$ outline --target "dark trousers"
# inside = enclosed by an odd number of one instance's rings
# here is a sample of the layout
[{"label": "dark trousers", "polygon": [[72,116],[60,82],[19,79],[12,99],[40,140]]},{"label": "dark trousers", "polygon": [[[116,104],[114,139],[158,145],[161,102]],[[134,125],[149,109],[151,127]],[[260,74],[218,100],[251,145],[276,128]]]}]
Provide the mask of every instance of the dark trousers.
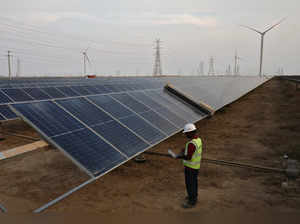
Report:
[{"label": "dark trousers", "polygon": [[189,201],[191,204],[195,204],[197,202],[198,192],[198,175],[199,171],[198,169],[194,169],[186,167],[184,169],[185,176],[185,180],[186,188],[188,196]]}]

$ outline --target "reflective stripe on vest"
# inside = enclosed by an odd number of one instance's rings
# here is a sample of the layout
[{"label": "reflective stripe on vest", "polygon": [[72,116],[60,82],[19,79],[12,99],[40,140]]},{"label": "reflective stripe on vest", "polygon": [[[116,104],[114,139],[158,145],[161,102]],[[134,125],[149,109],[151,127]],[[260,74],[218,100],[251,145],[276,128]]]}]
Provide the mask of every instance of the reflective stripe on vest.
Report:
[{"label": "reflective stripe on vest", "polygon": [[191,160],[187,161],[188,160],[183,160],[183,165],[194,169],[200,169],[201,158],[202,150],[202,142],[200,138],[196,138],[198,139],[194,139],[186,144],[185,151],[184,155],[187,156],[188,152],[188,145],[190,144],[194,144],[196,148],[195,152],[194,152],[192,157]]}]

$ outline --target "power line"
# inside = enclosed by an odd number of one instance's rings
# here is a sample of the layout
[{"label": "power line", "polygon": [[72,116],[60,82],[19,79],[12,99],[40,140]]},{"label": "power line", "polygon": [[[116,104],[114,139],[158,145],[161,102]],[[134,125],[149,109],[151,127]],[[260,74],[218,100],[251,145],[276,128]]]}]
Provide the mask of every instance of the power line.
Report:
[{"label": "power line", "polygon": [[[0,24],[7,26],[14,27],[20,29],[45,35],[49,35],[51,37],[55,37],[55,35],[56,34],[41,30],[40,29],[40,28],[30,25],[22,23],[18,21],[14,20],[1,16],[0,15],[1,20],[6,20],[6,23],[3,21],[0,22]],[[68,40],[68,41],[72,40],[73,41],[78,41],[91,42],[95,44],[99,44],[102,45],[105,43],[101,43],[97,41],[90,39],[85,38],[87,37],[81,37],[69,34],[64,33],[60,33],[61,36],[58,38],[64,38]],[[149,46],[149,44],[143,43],[131,43],[119,41],[109,40],[103,40],[102,38],[102,41],[110,42],[111,43],[120,45],[133,47],[134,46],[138,47],[143,46]],[[12,22],[13,24],[13,25],[11,24]]]}]

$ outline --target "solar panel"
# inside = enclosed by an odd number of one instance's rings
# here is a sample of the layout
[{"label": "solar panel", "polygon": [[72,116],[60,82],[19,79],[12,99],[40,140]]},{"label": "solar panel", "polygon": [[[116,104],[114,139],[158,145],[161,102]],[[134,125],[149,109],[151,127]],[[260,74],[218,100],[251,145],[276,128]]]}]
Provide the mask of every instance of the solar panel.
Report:
[{"label": "solar panel", "polygon": [[132,115],[132,116],[121,118],[120,121],[136,133],[140,136],[144,138],[144,139],[152,144],[158,142],[166,137],[166,135],[161,132],[161,131],[154,127],[149,123],[140,117],[136,115]]},{"label": "solar panel", "polygon": [[40,129],[45,135],[51,137],[62,134],[67,132],[71,132],[79,129],[83,129],[84,127],[82,124],[72,117],[66,112],[54,103],[50,101],[44,101],[40,102],[20,104],[16,104],[12,106],[29,120],[34,125]]},{"label": "solar panel", "polygon": [[198,118],[198,119],[204,116],[206,116],[206,114],[200,111],[196,108],[192,106],[188,103],[181,100],[182,99],[175,98],[175,97],[170,95],[164,91],[163,90],[159,90],[157,93],[161,95],[161,96],[165,98],[169,101],[174,103],[175,104],[179,107],[181,107],[193,114]]},{"label": "solar panel", "polygon": [[0,104],[4,104],[12,102],[8,97],[9,96],[5,95],[0,89]]},{"label": "solar panel", "polygon": [[95,87],[98,89],[99,93],[108,93],[109,91],[102,85],[96,85]]},{"label": "solar panel", "polygon": [[56,87],[57,89],[65,95],[69,97],[80,96],[80,94],[73,90],[71,87],[64,86],[62,87]]},{"label": "solar panel", "polygon": [[170,122],[174,124],[178,127],[183,127],[187,122],[187,121],[160,104],[155,101],[148,96],[142,92],[131,92],[129,94],[136,98],[139,102],[141,102],[147,106],[151,108],[155,111],[162,115],[165,119],[169,120]]},{"label": "solar panel", "polygon": [[111,96],[107,95],[99,95],[97,96],[92,96],[87,98],[91,100],[91,101],[102,108],[113,116],[117,118],[120,118],[132,115],[133,113],[125,107],[113,99]]},{"label": "solar panel", "polygon": [[126,93],[122,93],[120,94],[111,94],[111,96],[115,99],[119,101],[134,111],[138,113],[145,112],[150,110],[150,108],[145,106],[145,105],[139,102],[132,97]]},{"label": "solar panel", "polygon": [[120,90],[113,85],[109,85],[107,84],[103,86],[107,89],[108,92],[119,92]]},{"label": "solar panel", "polygon": [[138,137],[132,132],[129,129],[125,128],[120,124],[116,121],[112,121],[100,125],[94,126],[93,127],[94,130],[106,139],[113,145],[129,157],[130,157],[143,150],[147,148],[149,145],[144,141]]},{"label": "solar panel", "polygon": [[152,99],[143,92],[132,92],[129,94],[141,102],[145,104],[149,107],[153,109],[158,109],[162,107],[162,105],[157,102],[156,101]]},{"label": "solar panel", "polygon": [[99,175],[109,170],[123,162],[128,159],[120,153],[102,139],[98,137],[95,133],[85,128],[84,129],[58,136],[53,138],[53,142],[54,142],[62,149],[66,152],[72,157],[74,162],[78,162],[95,176]]},{"label": "solar panel", "polygon": [[89,92],[91,94],[100,94],[104,92],[100,90],[96,87],[94,86],[87,86],[86,88]]},{"label": "solar panel", "polygon": [[56,98],[63,98],[67,96],[65,95],[57,89],[54,87],[44,87],[46,88],[41,88],[41,90],[45,92],[50,96],[55,99]]},{"label": "solar panel", "polygon": [[161,105],[163,105],[168,108],[173,112],[177,114],[182,117],[189,122],[193,122],[199,119],[200,116],[196,116],[188,110],[188,108],[183,106],[181,107],[177,107],[179,106],[175,104],[158,94],[156,91],[147,91],[146,94],[156,101],[161,103]]},{"label": "solar panel", "polygon": [[34,99],[27,94],[21,89],[15,89],[11,88],[13,89],[2,89],[3,92],[16,102],[30,101]]},{"label": "solar panel", "polygon": [[104,112],[83,98],[74,98],[76,99],[59,100],[55,101],[69,111],[86,124],[90,126],[103,123],[112,120],[112,118]]},{"label": "solar panel", "polygon": [[142,117],[150,122],[161,130],[168,135],[174,134],[177,130],[181,128],[182,127],[177,127],[173,124],[167,120],[162,117],[162,116],[157,113],[153,111],[150,111],[139,114],[142,116]]},{"label": "solar panel", "polygon": [[17,117],[17,115],[12,111],[11,110],[8,106],[9,105],[0,105],[0,113],[8,120],[12,119],[16,119]]},{"label": "solar panel", "polygon": [[91,94],[85,86],[71,86],[71,88],[77,92],[82,96],[91,95]]},{"label": "solar panel", "polygon": [[175,126],[148,107],[143,104],[139,102],[131,96],[126,93],[122,93],[120,94],[111,94],[112,97],[131,109],[137,113],[142,117],[153,125],[155,126],[163,132],[167,134],[173,134],[177,129],[177,127]]},{"label": "solar panel", "polygon": [[44,100],[52,98],[44,92],[38,88],[24,88],[23,90],[33,98],[36,100]]}]

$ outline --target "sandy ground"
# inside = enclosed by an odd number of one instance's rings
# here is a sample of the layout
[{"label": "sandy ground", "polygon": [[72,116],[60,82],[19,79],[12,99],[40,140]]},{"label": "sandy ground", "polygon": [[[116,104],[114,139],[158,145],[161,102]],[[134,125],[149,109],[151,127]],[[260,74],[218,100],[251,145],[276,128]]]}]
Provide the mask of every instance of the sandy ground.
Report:
[{"label": "sandy ground", "polygon": [[[291,157],[300,159],[300,91],[295,91],[295,85],[287,81],[273,79],[233,104],[219,111],[214,117],[198,122],[199,133],[204,142],[204,157],[209,158],[220,159],[281,168],[280,161],[282,155],[287,152]],[[72,195],[46,211],[66,211],[95,212],[103,214],[122,213],[137,214],[145,212],[157,212],[165,214],[182,211],[181,204],[185,195],[183,168],[180,161],[146,154],[147,162],[140,164],[130,161]],[[189,211],[200,212],[244,211],[251,212],[287,211],[300,212],[300,179],[289,182],[290,189],[286,193],[281,187],[281,183],[286,178],[280,174],[261,173],[250,170],[202,163],[199,179],[199,202],[197,206]],[[30,212],[88,179],[86,175],[75,166],[58,151],[49,147],[18,157],[0,162],[0,203],[6,206],[9,212]],[[169,147],[178,152],[184,145],[186,141],[182,134],[177,134],[155,147],[150,151],[166,152]],[[7,129],[11,128],[23,134],[38,136],[28,126],[21,122],[13,122],[5,125]],[[7,137],[6,141],[0,143],[1,150],[26,143],[19,138]]]}]

